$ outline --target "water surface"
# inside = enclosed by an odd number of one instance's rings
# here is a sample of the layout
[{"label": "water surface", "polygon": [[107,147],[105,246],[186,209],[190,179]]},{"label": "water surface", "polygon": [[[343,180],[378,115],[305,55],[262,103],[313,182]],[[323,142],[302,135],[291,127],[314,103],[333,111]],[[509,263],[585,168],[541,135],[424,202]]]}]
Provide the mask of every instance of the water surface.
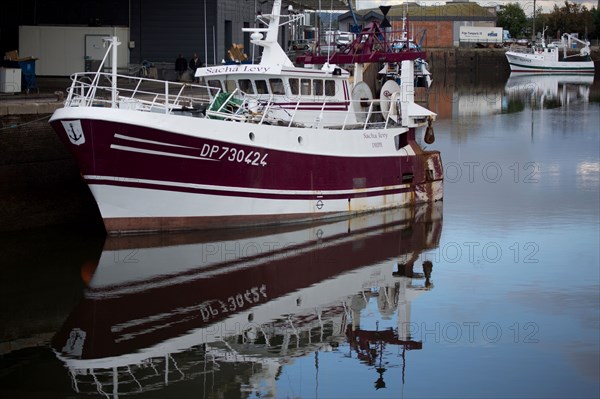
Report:
[{"label": "water surface", "polygon": [[591,398],[600,397],[600,253],[600,109],[598,83],[567,77],[519,78],[501,82],[461,81],[452,76],[440,76],[429,96],[429,106],[439,114],[433,148],[441,150],[446,177],[444,202],[433,206],[394,211],[326,224],[218,234],[197,233],[117,239],[58,229],[15,235],[3,240],[6,267],[2,267],[2,342],[0,384],[2,395],[52,397],[299,397],[306,398],[489,397]]}]

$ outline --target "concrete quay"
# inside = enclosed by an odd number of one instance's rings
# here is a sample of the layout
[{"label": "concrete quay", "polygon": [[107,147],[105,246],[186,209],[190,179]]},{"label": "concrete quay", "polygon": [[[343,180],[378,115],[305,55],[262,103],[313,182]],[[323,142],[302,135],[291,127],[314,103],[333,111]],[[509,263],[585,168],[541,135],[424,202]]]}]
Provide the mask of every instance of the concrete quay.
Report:
[{"label": "concrete quay", "polygon": [[0,117],[11,115],[36,115],[51,114],[58,108],[62,107],[67,88],[70,84],[70,78],[53,78],[37,77],[38,89],[31,89],[29,93],[0,93]]},{"label": "concrete quay", "polygon": [[37,79],[39,91],[34,90],[29,93],[8,94],[0,93],[0,238],[4,232],[58,225],[77,224],[88,226],[101,226],[101,219],[95,203],[87,187],[80,176],[78,168],[72,157],[48,123],[48,119],[55,110],[63,106],[63,102],[55,92],[65,92],[70,83],[70,78],[42,78]]}]

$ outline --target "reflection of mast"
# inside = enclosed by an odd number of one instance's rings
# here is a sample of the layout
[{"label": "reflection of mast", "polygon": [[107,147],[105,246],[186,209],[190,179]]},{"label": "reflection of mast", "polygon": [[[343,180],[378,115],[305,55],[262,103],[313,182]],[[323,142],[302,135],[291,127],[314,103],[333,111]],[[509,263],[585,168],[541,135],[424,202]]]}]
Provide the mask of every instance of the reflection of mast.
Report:
[{"label": "reflection of mast", "polygon": [[[431,261],[423,261],[423,273],[414,272],[413,267],[416,255],[414,254],[408,262],[397,265],[397,271],[392,272],[393,276],[399,278],[393,286],[379,287],[378,291],[361,292],[351,299],[352,323],[347,326],[346,334],[351,350],[356,351],[359,360],[369,366],[374,367],[379,376],[375,383],[375,388],[380,389],[386,386],[383,375],[387,369],[383,365],[383,357],[384,351],[388,345],[394,345],[402,348],[402,381],[404,385],[405,379],[406,350],[422,350],[422,341],[414,341],[410,335],[411,303],[414,298],[424,291],[432,289],[431,275],[433,266]],[[397,308],[397,324],[396,328],[389,327],[381,330],[377,321],[375,330],[361,329],[360,324],[360,316],[361,310],[365,309],[370,298],[376,298],[379,310],[386,320],[385,314],[389,313],[390,305]],[[417,285],[412,282],[417,279],[425,279],[423,285]]]}]

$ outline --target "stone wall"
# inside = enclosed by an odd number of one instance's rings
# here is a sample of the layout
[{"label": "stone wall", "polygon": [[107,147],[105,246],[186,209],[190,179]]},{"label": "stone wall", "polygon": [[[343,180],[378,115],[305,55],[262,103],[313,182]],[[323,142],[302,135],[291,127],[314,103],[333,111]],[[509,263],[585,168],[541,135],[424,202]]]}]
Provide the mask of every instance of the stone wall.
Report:
[{"label": "stone wall", "polygon": [[426,49],[427,59],[433,74],[448,71],[464,73],[480,73],[493,74],[499,77],[506,76],[511,72],[506,58],[504,49],[482,48],[438,48],[436,49]]},{"label": "stone wall", "polygon": [[0,232],[52,225],[77,223],[96,228],[102,224],[99,212],[89,190],[80,176],[76,164],[48,123],[49,115],[10,115],[0,117]]}]

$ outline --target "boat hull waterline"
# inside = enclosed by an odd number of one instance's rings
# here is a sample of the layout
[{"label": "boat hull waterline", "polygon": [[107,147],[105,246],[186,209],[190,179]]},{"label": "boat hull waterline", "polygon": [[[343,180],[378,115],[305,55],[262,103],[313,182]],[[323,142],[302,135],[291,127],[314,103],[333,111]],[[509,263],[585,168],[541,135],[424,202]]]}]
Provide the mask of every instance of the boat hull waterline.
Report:
[{"label": "boat hull waterline", "polygon": [[404,128],[357,130],[311,129],[251,124],[104,108],[70,107],[57,110],[51,119],[51,124],[78,163],[82,175],[95,198],[108,234],[276,224],[285,222],[306,221],[442,200],[442,166],[439,152],[422,150],[415,140],[415,130]]},{"label": "boat hull waterline", "polygon": [[568,61],[570,62],[552,61],[544,60],[543,56],[536,56],[529,54],[507,52],[506,56],[510,66],[511,72],[523,72],[528,73],[532,72],[545,73],[574,73],[593,74],[595,73],[595,69],[593,61]]}]

